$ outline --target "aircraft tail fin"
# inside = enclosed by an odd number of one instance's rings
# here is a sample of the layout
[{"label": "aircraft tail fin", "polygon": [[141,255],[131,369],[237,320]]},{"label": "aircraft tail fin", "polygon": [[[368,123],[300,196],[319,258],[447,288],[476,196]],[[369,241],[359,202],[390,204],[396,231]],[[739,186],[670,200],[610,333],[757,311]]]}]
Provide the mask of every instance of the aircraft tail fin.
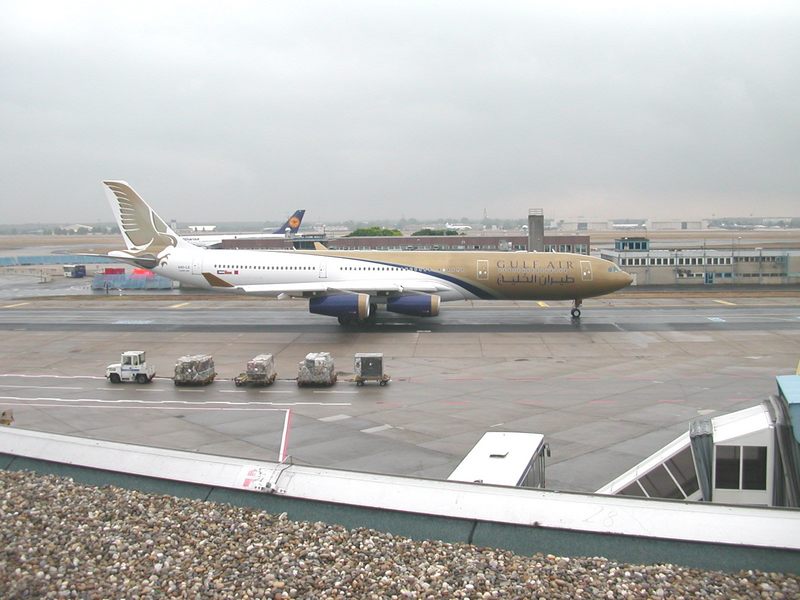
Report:
[{"label": "aircraft tail fin", "polygon": [[305,209],[300,209],[295,211],[283,225],[273,231],[274,234],[285,234],[287,229],[293,234],[297,233],[304,217]]},{"label": "aircraft tail fin", "polygon": [[126,245],[129,252],[137,254],[146,253],[154,255],[169,247],[190,247],[189,243],[184,240],[165,223],[153,210],[133,189],[126,181],[107,180],[102,183],[106,186],[106,194]]}]

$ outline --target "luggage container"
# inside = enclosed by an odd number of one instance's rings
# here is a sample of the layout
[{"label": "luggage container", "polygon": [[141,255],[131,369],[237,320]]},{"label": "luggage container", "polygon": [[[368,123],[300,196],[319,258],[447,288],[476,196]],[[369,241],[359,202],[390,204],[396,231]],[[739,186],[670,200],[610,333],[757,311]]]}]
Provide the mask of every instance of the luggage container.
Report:
[{"label": "luggage container", "polygon": [[380,386],[384,386],[390,381],[390,377],[383,372],[383,353],[356,353],[354,360],[355,381],[358,386],[363,386],[366,381],[377,381]]},{"label": "luggage container", "polygon": [[272,354],[261,354],[248,361],[246,371],[234,378],[234,383],[238,388],[245,385],[260,386],[265,386],[273,383],[277,375],[274,366],[274,359]]},{"label": "luggage container", "polygon": [[336,383],[337,375],[335,371],[333,357],[327,352],[308,353],[304,360],[299,363],[298,368],[298,372],[297,385],[301,387],[306,386],[330,386]]},{"label": "luggage container", "polygon": [[212,383],[216,375],[213,357],[210,355],[192,355],[180,357],[177,361],[175,367],[174,383],[176,386],[183,385],[206,385]]}]

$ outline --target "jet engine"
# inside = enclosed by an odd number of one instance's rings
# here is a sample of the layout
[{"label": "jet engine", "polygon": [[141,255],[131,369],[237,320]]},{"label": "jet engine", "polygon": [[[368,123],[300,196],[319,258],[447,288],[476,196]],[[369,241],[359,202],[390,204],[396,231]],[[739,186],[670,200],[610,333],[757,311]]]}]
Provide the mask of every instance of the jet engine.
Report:
[{"label": "jet engine", "polygon": [[415,294],[404,294],[406,295],[391,296],[387,298],[386,306],[386,310],[391,312],[414,316],[438,316],[441,298],[437,295]]},{"label": "jet engine", "polygon": [[370,314],[370,309],[369,294],[357,293],[359,294],[332,294],[310,298],[309,303],[309,313],[338,317],[342,320],[364,320],[368,318]]}]

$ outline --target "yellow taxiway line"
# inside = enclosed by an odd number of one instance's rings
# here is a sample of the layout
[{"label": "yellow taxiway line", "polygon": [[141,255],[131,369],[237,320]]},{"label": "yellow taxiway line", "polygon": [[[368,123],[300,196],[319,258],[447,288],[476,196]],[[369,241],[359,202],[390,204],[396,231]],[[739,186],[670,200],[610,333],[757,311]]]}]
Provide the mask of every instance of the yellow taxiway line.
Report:
[{"label": "yellow taxiway line", "polygon": [[538,301],[537,303],[540,307],[544,308],[548,308],[549,306],[546,302],[542,301]]},{"label": "yellow taxiway line", "polygon": [[736,306],[736,304],[735,303],[724,300],[713,299],[713,302],[725,305]]},{"label": "yellow taxiway line", "polygon": [[13,308],[22,306],[30,304],[30,302],[22,302],[20,303],[19,303],[8,305],[3,306],[2,308]]},{"label": "yellow taxiway line", "polygon": [[176,308],[180,308],[188,305],[191,302],[183,302],[181,303],[175,304],[168,307],[166,307],[172,309]]}]

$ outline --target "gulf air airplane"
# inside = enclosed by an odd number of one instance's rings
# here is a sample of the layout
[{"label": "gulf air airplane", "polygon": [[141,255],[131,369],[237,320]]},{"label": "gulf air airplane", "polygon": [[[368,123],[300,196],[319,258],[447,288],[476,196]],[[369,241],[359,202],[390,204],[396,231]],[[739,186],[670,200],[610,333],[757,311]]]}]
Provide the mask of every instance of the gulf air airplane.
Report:
[{"label": "gulf air airplane", "polygon": [[441,302],[460,300],[572,300],[572,318],[579,319],[581,302],[585,298],[607,294],[628,286],[633,279],[610,261],[579,254],[448,251],[328,251],[323,248],[313,251],[272,251],[207,249],[192,245],[175,233],[125,181],[105,181],[107,195],[128,249],[108,253],[110,257],[142,267],[191,287],[278,297],[308,297],[310,313],[336,317],[342,325],[372,321],[379,307],[389,312],[422,317],[438,315]]},{"label": "gulf air airplane", "polygon": [[287,220],[284,224],[276,229],[272,233],[250,234],[222,234],[212,235],[184,236],[183,239],[197,246],[206,247],[214,247],[219,245],[226,240],[245,240],[274,239],[287,237],[298,233],[305,211],[304,209],[298,209]]}]

